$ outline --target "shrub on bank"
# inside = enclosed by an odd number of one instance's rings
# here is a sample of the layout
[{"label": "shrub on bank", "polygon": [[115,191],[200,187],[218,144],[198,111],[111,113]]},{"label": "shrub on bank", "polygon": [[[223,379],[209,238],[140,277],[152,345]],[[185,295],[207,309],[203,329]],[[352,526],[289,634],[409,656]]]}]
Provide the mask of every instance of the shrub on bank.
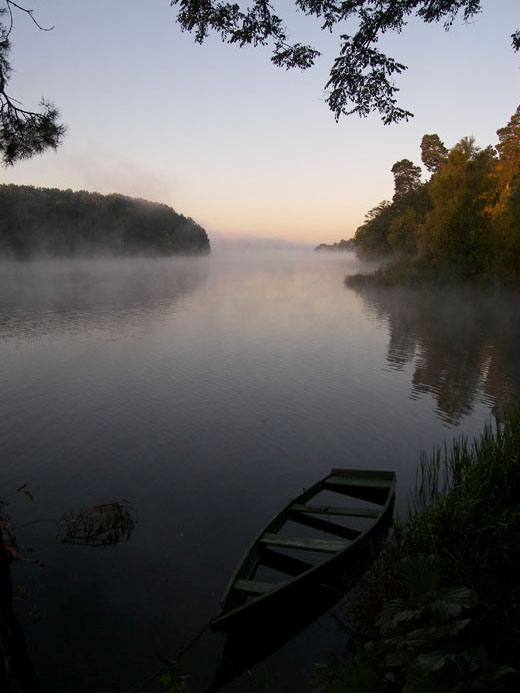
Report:
[{"label": "shrub on bank", "polygon": [[443,287],[467,285],[487,288],[494,287],[500,287],[518,289],[520,285],[517,278],[511,274],[501,273],[500,275],[492,273],[469,276],[463,273],[458,265],[432,263],[422,258],[415,258],[403,257],[386,263],[372,273],[360,273],[345,276],[345,285],[351,288],[380,287],[405,287],[409,288],[422,287]]}]

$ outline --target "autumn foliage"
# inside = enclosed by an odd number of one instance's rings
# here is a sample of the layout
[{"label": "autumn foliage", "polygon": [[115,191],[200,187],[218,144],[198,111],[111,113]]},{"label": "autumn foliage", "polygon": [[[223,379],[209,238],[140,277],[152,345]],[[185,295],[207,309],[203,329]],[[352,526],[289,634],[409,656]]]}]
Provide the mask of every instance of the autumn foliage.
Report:
[{"label": "autumn foliage", "polygon": [[479,148],[472,137],[465,137],[448,151],[437,135],[424,135],[421,145],[423,164],[432,174],[428,181],[420,182],[420,169],[407,159],[397,162],[392,169],[395,179],[395,192],[392,202],[384,201],[368,213],[364,222],[355,233],[355,245],[360,258],[385,258],[391,261],[387,269],[377,275],[389,281],[393,274],[397,276],[396,267],[405,268],[400,277],[413,277],[413,283],[451,278],[501,281],[520,283],[520,105],[507,125],[497,131],[499,143],[494,147]]}]

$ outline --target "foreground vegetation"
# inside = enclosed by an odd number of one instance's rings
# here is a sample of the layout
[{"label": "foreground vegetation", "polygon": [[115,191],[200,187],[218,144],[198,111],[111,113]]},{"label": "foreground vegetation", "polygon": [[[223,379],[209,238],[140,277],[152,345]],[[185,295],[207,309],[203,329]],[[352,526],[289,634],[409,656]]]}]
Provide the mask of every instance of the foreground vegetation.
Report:
[{"label": "foreground vegetation", "polygon": [[425,135],[421,141],[422,161],[431,176],[427,182],[421,182],[421,168],[405,158],[392,167],[395,183],[395,191],[392,201],[383,201],[366,215],[365,222],[355,231],[354,244],[360,259],[383,259],[384,267],[368,279],[363,274],[347,278],[347,284],[355,286],[368,284],[396,285],[444,284],[451,281],[471,281],[479,283],[502,283],[520,285],[520,106],[507,125],[497,131],[499,143],[495,147],[479,148],[472,137],[465,137],[449,151],[437,134]]},{"label": "foreground vegetation", "polygon": [[0,185],[0,256],[22,259],[37,255],[69,256],[76,254],[99,254],[130,255],[140,253],[148,255],[166,255],[180,253],[207,253],[210,249],[208,237],[204,229],[191,219],[179,214],[165,205],[115,194],[105,195],[90,192],[39,188],[30,186]]},{"label": "foreground vegetation", "polygon": [[423,458],[416,492],[408,520],[397,527],[383,554],[349,600],[350,625],[358,638],[356,653],[347,663],[338,659],[319,669],[315,691],[437,693],[471,691],[517,691],[520,644],[520,417],[514,416],[494,428],[487,426],[478,440],[471,444],[464,438],[457,439],[450,449],[436,451],[430,459]]}]

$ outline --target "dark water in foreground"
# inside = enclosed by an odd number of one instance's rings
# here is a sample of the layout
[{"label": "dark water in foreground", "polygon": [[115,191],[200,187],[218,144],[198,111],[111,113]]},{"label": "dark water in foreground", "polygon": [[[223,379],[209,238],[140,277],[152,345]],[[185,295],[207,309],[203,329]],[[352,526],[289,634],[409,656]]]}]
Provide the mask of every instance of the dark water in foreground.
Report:
[{"label": "dark water in foreground", "polygon": [[[75,261],[2,266],[0,278],[0,495],[6,495],[26,481],[36,500],[12,497],[9,508],[21,547],[30,547],[47,568],[21,562],[13,566],[18,616],[25,629],[35,667],[48,688],[55,693],[111,691],[113,681],[127,692],[156,668],[155,650],[174,654],[213,616],[230,573],[254,535],[280,507],[335,466],[392,469],[398,473],[398,508],[404,509],[421,451],[463,432],[474,436],[492,413],[518,400],[520,324],[518,296],[487,297],[475,292],[354,291],[343,286],[344,274],[360,270],[354,259],[282,252],[276,255],[217,255],[199,259]],[[234,690],[302,690],[313,665],[344,642],[328,616],[235,684]],[[129,540],[106,549],[57,543],[56,520],[66,512],[125,498],[137,512],[137,525]],[[222,637],[208,634],[189,654],[185,666],[194,673],[195,689],[202,691],[219,659]]]}]

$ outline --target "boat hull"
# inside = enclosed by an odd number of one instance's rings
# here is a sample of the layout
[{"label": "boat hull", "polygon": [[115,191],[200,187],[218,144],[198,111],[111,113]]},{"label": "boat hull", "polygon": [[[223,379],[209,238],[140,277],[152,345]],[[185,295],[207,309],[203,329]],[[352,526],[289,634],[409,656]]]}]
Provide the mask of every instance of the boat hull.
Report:
[{"label": "boat hull", "polygon": [[[395,475],[388,472],[358,472],[354,470],[332,470],[331,474],[306,491],[284,508],[260,533],[235,572],[222,601],[221,614],[210,623],[212,630],[228,633],[238,630],[242,633],[249,630],[257,632],[265,624],[280,623],[288,619],[293,621],[306,612],[314,612],[320,601],[328,604],[321,612],[328,608],[352,587],[366,569],[392,522],[395,493]],[[311,567],[264,594],[244,603],[236,603],[234,591],[243,579],[253,575],[266,549],[261,544],[267,536],[272,540],[291,516],[292,509],[306,507],[311,513],[311,506],[303,506],[323,490],[330,490],[339,477],[339,485],[332,489],[344,495],[380,503],[380,510],[371,525],[341,550],[337,551],[320,563]],[[343,478],[352,478],[348,474],[365,474],[358,483],[340,485]],[[378,477],[382,479],[380,488],[375,483]],[[328,542],[332,546],[341,542]]]}]

